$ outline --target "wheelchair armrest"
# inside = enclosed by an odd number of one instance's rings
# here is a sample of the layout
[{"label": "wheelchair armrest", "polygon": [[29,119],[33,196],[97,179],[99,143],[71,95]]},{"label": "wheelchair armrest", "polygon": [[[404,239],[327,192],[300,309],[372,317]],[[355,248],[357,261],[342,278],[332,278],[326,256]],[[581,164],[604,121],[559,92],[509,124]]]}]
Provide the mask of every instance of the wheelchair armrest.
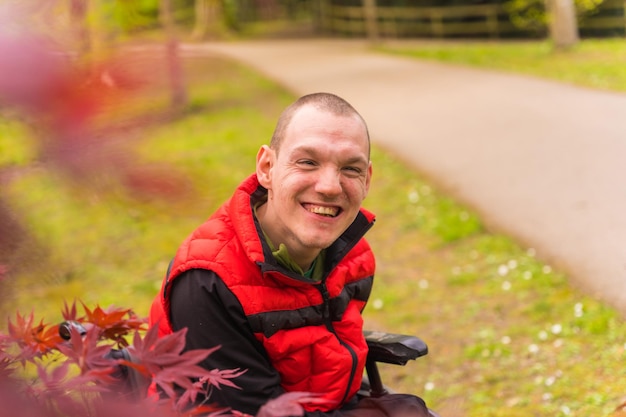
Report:
[{"label": "wheelchair armrest", "polygon": [[428,354],[428,347],[426,343],[418,337],[406,335],[389,333],[374,331],[363,331],[369,349],[368,360],[385,363],[400,365],[404,365],[409,361]]}]

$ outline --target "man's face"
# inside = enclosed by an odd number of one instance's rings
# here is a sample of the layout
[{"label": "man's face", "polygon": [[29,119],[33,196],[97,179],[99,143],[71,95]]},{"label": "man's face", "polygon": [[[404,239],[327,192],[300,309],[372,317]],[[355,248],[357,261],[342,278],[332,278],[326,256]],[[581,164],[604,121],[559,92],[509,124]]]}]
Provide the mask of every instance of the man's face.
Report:
[{"label": "man's face", "polygon": [[329,246],[345,231],[355,218],[368,191],[372,172],[366,128],[357,116],[346,117],[338,116],[307,105],[297,111],[286,130],[278,152],[263,146],[257,157],[257,173],[260,183],[268,189],[268,201],[263,210],[262,227],[276,246],[284,242],[295,261],[316,256],[320,250]]}]

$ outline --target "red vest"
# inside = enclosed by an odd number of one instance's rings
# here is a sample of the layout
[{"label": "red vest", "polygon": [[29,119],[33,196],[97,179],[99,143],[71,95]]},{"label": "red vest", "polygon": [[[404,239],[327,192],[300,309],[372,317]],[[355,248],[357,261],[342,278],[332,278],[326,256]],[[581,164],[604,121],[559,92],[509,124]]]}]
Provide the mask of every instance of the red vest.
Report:
[{"label": "red vest", "polygon": [[150,314],[150,324],[159,323],[159,336],[173,332],[169,320],[169,292],[172,280],[189,269],[207,269],[215,272],[239,300],[256,338],[263,344],[272,363],[281,376],[281,384],[286,391],[302,391],[322,394],[326,403],[313,405],[308,411],[319,410],[327,411],[338,408],[355,394],[360,387],[367,351],[367,347],[362,334],[362,321],[361,314],[371,290],[375,264],[374,257],[368,244],[362,237],[374,221],[374,215],[362,209],[357,219],[338,241],[327,250],[326,263],[329,269],[322,282],[314,283],[288,271],[278,265],[260,240],[251,209],[255,197],[264,191],[254,175],[241,184],[233,196],[208,220],[192,233],[178,250],[168,277],[164,280],[161,295],[155,299]]}]

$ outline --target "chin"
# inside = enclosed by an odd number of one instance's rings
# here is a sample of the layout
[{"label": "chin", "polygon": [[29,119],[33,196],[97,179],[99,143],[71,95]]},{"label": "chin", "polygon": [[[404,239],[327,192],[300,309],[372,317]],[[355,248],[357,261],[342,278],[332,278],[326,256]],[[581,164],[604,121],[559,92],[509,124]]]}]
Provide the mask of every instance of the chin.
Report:
[{"label": "chin", "polygon": [[308,234],[306,230],[301,230],[306,233],[300,234],[300,241],[306,246],[310,248],[315,248],[320,250],[325,249],[332,245],[341,235],[347,228],[341,227],[334,227],[330,228],[326,227],[308,229]]},{"label": "chin", "polygon": [[331,237],[325,236],[323,237],[318,236],[314,237],[310,237],[304,241],[308,243],[308,247],[317,249],[322,250],[327,248],[335,242],[339,236],[335,236]]}]

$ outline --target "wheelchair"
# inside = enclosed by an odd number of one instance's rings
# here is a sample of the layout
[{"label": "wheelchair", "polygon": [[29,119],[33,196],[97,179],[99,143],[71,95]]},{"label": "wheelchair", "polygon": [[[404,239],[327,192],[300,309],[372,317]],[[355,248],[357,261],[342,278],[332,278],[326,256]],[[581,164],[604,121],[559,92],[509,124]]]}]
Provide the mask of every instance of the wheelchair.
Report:
[{"label": "wheelchair", "polygon": [[[383,363],[404,366],[407,362],[428,354],[428,346],[420,337],[391,333],[365,330],[363,333],[369,349],[366,365],[366,375],[364,375],[359,395],[365,397],[380,397],[393,392],[383,383],[378,367],[378,363]],[[129,399],[138,400],[145,397],[149,383],[144,376],[132,368],[124,365],[118,365],[112,376],[117,382],[113,390],[118,393],[123,394]],[[80,323],[73,321],[64,321],[59,326],[59,336],[66,341],[70,341],[72,329],[76,330],[82,335],[86,335],[86,330]],[[127,349],[112,349],[109,355],[111,359],[122,359],[128,362],[134,361]],[[432,417],[440,417],[435,411],[428,410]]]}]

